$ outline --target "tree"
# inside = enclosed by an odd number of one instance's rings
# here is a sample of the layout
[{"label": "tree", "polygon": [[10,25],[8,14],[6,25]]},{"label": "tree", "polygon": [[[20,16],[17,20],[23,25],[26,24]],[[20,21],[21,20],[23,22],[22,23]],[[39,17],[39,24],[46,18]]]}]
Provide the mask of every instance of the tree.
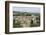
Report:
[{"label": "tree", "polygon": [[23,27],[20,25],[20,21],[17,21],[17,23],[15,23],[16,21],[14,19],[13,26],[15,28]]},{"label": "tree", "polygon": [[33,20],[31,20],[31,24],[33,24]]}]

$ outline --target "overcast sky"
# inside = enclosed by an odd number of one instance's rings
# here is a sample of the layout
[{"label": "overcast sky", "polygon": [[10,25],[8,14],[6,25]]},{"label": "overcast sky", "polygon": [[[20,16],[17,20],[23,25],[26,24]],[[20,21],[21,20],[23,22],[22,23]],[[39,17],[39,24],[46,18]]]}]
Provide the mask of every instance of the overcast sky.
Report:
[{"label": "overcast sky", "polygon": [[36,7],[13,7],[13,11],[17,11],[24,12],[36,13],[40,13],[40,8]]}]

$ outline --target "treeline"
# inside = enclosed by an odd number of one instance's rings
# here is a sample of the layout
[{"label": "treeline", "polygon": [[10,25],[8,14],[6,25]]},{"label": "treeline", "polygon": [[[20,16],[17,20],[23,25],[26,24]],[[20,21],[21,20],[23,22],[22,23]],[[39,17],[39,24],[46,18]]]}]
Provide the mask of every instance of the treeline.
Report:
[{"label": "treeline", "polygon": [[[31,13],[23,12],[15,12],[14,11],[13,16],[31,16]],[[15,13],[15,14],[14,15],[14,13]]]}]

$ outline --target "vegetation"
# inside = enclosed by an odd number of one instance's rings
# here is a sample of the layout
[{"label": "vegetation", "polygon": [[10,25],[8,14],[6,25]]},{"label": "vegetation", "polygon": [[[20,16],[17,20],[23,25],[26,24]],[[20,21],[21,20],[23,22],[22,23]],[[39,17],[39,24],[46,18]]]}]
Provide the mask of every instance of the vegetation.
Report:
[{"label": "vegetation", "polygon": [[13,28],[19,28],[23,26],[21,26],[19,21],[18,20],[16,24],[14,19],[13,22]]},{"label": "vegetation", "polygon": [[[31,13],[23,12],[15,12],[13,11],[15,14],[12,15],[15,16],[31,16]],[[17,13],[18,14],[16,14],[16,13]]]}]

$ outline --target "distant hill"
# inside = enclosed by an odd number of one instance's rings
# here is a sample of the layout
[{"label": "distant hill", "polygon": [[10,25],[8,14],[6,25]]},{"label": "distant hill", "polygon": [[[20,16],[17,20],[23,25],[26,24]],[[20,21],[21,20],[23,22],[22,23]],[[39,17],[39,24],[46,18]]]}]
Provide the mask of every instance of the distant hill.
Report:
[{"label": "distant hill", "polygon": [[13,11],[13,16],[29,16],[33,15],[37,16],[41,14],[39,13],[35,13],[25,12]]}]

